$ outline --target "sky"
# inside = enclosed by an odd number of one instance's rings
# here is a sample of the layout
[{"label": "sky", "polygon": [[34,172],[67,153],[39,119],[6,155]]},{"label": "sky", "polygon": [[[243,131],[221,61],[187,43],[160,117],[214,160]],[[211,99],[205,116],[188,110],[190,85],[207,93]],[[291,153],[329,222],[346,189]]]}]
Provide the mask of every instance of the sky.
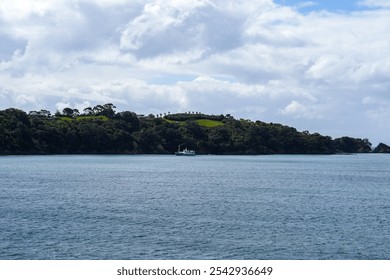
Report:
[{"label": "sky", "polygon": [[99,104],[113,103],[119,111],[129,110],[140,114],[195,111],[211,114],[230,114],[237,118],[279,123],[337,138],[347,136],[370,139],[374,146],[380,142],[390,143],[390,0],[301,1],[297,0],[53,0],[0,0],[0,109],[15,107],[26,111],[47,109],[53,112],[68,107],[81,109]]}]

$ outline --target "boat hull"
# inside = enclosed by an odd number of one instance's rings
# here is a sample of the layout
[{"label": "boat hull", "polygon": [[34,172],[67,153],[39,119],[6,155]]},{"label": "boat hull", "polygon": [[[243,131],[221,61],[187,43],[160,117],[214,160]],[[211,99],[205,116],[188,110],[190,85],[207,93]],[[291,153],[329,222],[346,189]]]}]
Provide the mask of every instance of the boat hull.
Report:
[{"label": "boat hull", "polygon": [[195,156],[195,152],[194,150],[190,150],[186,148],[184,150],[180,150],[180,144],[178,147],[178,151],[176,152],[175,153],[176,156]]},{"label": "boat hull", "polygon": [[194,156],[197,154],[193,153],[189,153],[177,152],[174,154],[177,156]]}]

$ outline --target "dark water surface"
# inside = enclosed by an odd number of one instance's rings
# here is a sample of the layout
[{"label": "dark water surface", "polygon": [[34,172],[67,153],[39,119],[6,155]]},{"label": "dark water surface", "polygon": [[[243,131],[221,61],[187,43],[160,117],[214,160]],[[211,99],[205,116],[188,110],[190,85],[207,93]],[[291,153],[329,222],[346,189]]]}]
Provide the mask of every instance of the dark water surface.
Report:
[{"label": "dark water surface", "polygon": [[304,156],[206,156],[186,157],[164,156],[14,156],[0,157],[0,259],[386,259],[390,259],[390,155],[364,155]]}]

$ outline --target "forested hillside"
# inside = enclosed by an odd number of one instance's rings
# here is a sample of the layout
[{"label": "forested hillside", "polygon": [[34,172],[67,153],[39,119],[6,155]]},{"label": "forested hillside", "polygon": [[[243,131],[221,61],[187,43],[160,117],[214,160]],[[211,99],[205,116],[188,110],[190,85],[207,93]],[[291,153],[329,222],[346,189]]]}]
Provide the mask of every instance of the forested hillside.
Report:
[{"label": "forested hillside", "polygon": [[101,154],[173,154],[180,145],[196,150],[197,154],[319,154],[346,153],[366,153],[372,151],[371,144],[367,139],[359,139],[348,137],[333,139],[328,136],[323,136],[317,133],[299,132],[294,128],[279,124],[265,123],[260,121],[238,120],[229,115],[207,115],[192,112],[177,114],[139,116],[132,111],[116,112],[113,103],[85,108],[81,114],[77,109],[67,108],[53,116],[46,110],[29,112],[29,114],[21,110],[12,108],[0,111],[0,154]]}]

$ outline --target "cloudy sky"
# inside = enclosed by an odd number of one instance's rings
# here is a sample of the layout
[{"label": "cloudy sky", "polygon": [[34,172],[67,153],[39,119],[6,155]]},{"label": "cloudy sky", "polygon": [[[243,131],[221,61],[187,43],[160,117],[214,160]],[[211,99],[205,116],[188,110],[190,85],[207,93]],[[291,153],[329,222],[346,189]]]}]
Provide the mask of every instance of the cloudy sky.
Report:
[{"label": "cloudy sky", "polygon": [[379,142],[390,143],[390,0],[317,0],[310,1],[286,0],[43,0],[0,0],[0,109],[15,107],[26,111],[44,109],[53,111],[67,106],[80,109],[96,104],[115,103],[118,111],[131,110],[141,114],[190,111],[220,114],[231,114],[236,117],[284,124],[334,137],[350,136],[370,139],[375,146]]}]

